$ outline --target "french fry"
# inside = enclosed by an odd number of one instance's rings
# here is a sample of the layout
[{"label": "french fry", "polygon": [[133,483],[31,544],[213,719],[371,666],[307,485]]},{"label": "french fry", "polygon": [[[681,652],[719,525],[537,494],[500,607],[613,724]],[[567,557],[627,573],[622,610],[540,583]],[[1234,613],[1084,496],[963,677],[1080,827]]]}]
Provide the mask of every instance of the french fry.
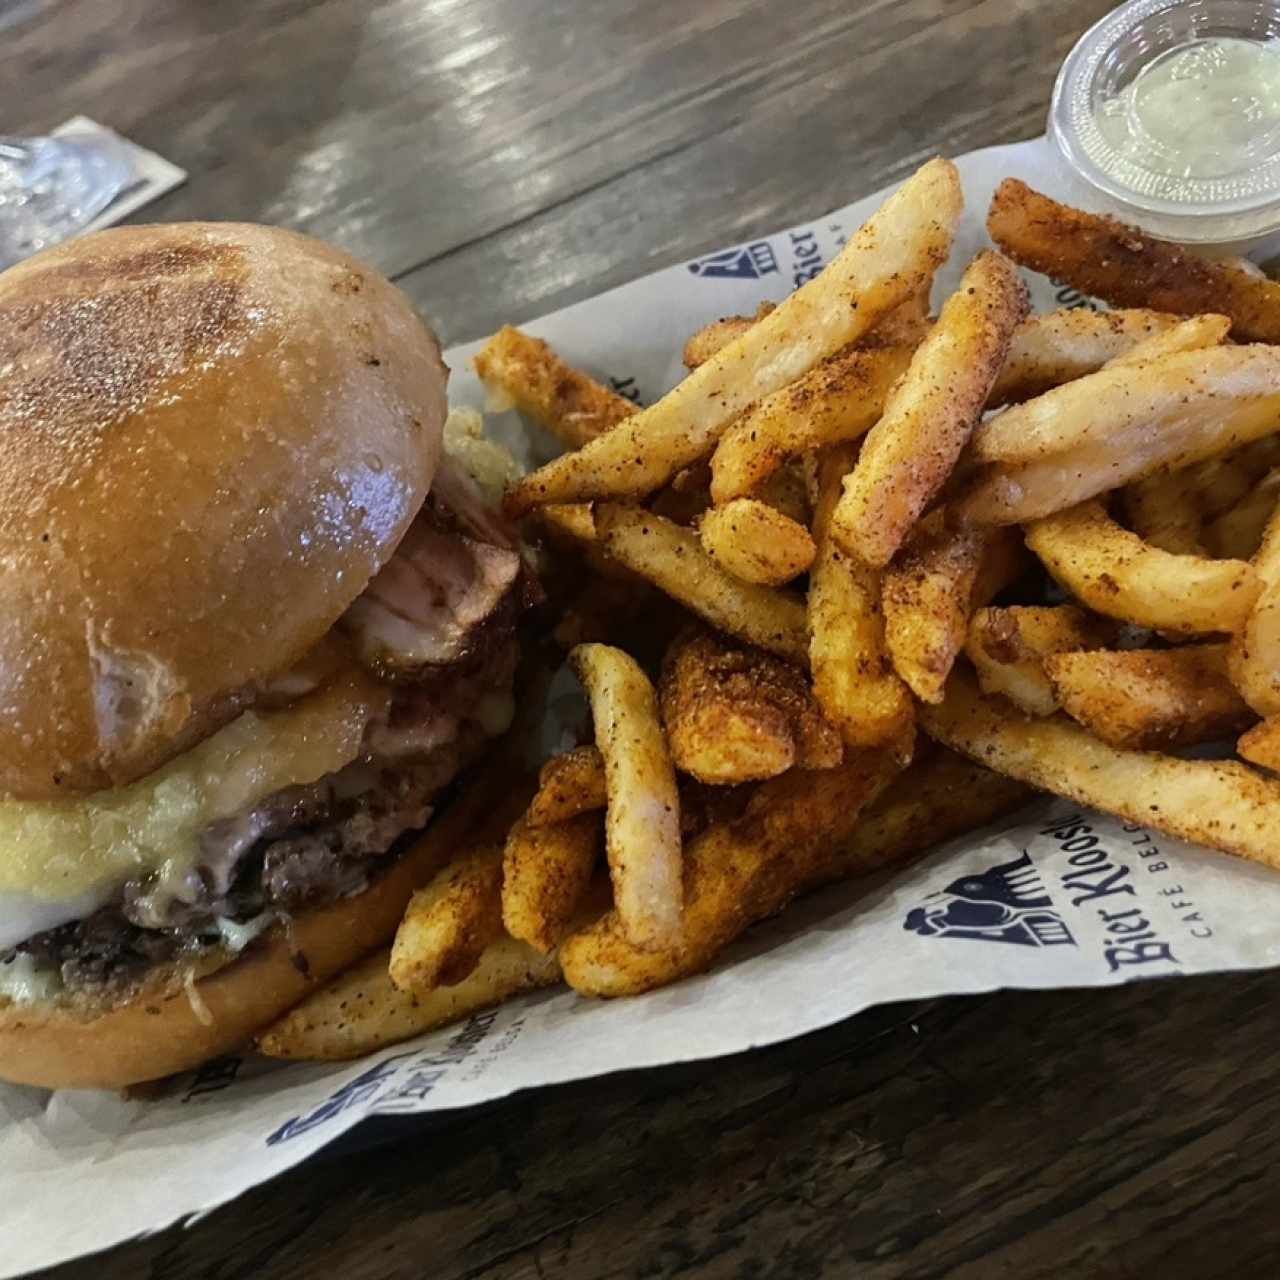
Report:
[{"label": "french fry", "polygon": [[392,945],[389,969],[393,985],[403,991],[428,991],[437,986],[455,986],[475,968],[484,949],[501,934],[502,848],[497,843],[472,849],[441,869],[427,885],[416,891],[407,908]]},{"label": "french fry", "polygon": [[762,302],[753,316],[733,315],[713,321],[696,331],[687,341],[683,350],[683,362],[690,371],[705,363],[731,342],[740,337],[759,320],[775,309],[775,303]]},{"label": "french fry", "polygon": [[502,861],[501,917],[507,933],[545,953],[551,953],[566,935],[586,893],[603,848],[603,823],[600,813],[585,812],[567,820],[535,826],[526,821],[518,822],[507,838]]},{"label": "french fry", "polygon": [[1200,842],[1280,869],[1280,826],[1274,820],[1280,800],[1280,784],[1235,761],[1193,760],[1108,746],[1066,717],[1029,718],[993,699],[982,699],[971,677],[957,668],[942,704],[921,709],[921,726],[935,740],[995,770],[1039,788],[1193,843]]},{"label": "french fry", "polygon": [[812,512],[802,458],[791,459],[772,474],[760,487],[756,496],[786,516],[807,528],[811,525]]},{"label": "french fry", "polygon": [[1213,314],[1203,314],[1189,317],[1145,339],[1130,350],[1115,356],[1106,363],[1105,368],[1117,368],[1138,365],[1171,354],[1217,346],[1226,341],[1231,322],[1227,317]]},{"label": "french fry", "polygon": [[820,769],[836,766],[843,756],[839,732],[824,718],[801,670],[761,650],[741,648],[707,631],[695,630],[677,639],[665,658],[659,686],[661,713],[674,761],[678,768],[707,784],[720,785],[767,779],[794,767]]},{"label": "french fry", "polygon": [[999,576],[980,575],[984,560],[992,556],[1007,561],[1007,550],[1020,550],[1019,541],[1012,530],[996,530],[973,527],[948,529],[939,510],[936,518],[921,525],[916,536],[883,574],[883,608],[886,645],[896,672],[918,698],[927,702],[940,702],[949,672],[964,645],[972,612],[1002,585]]},{"label": "french fry", "polygon": [[[1280,458],[1280,436],[1271,434],[1229,453],[1222,454],[1173,472],[1160,472],[1130,486],[1124,492],[1126,516],[1135,532],[1154,545],[1179,554],[1210,554],[1227,558],[1249,558],[1257,548],[1269,509],[1257,501],[1237,518],[1237,514]],[[1222,519],[1222,532],[1233,547],[1244,541],[1248,547],[1244,552],[1220,550],[1222,535],[1210,527]],[[1258,514],[1260,504],[1265,514]]]},{"label": "french fry", "polygon": [[359,1057],[461,1019],[525,991],[555,985],[560,979],[560,965],[554,956],[544,956],[528,944],[503,936],[488,944],[471,973],[455,986],[439,986],[423,993],[405,992],[393,986],[388,969],[390,950],[380,950],[326,984],[257,1036],[254,1047],[267,1057],[295,1060],[344,1060]]},{"label": "french fry", "polygon": [[994,464],[962,503],[967,517],[978,522],[1013,523],[1050,514],[1162,470],[1175,470],[1275,433],[1280,426],[1280,349],[1261,346],[1223,346],[1171,354],[1142,364],[1105,369],[996,414],[973,432],[973,455]]},{"label": "french fry", "polygon": [[1209,554],[1223,559],[1251,559],[1259,549],[1265,529],[1280,501],[1280,467],[1264,476],[1238,503],[1209,522],[1203,529],[1203,540]]},{"label": "french fry", "polygon": [[1230,317],[1233,336],[1240,341],[1280,342],[1280,286],[1265,278],[1211,260],[1175,244],[1159,240],[1114,219],[1073,209],[1038,193],[1017,179],[1006,178],[997,189],[987,217],[987,229],[995,243],[1017,262],[1117,306],[1142,306],[1189,317],[1212,312]]},{"label": "french fry", "polygon": [[579,546],[592,543],[596,540],[596,529],[591,505],[587,503],[551,504],[538,509],[537,517],[548,531],[568,541],[570,545]]},{"label": "french fry", "polygon": [[592,745],[577,747],[553,757],[544,764],[540,772],[538,789],[529,806],[525,819],[530,828],[567,822],[581,814],[604,809],[606,802],[604,763],[598,748]]},{"label": "french fry", "polygon": [[1271,434],[1233,451],[1215,456],[1189,468],[1199,505],[1206,517],[1214,518],[1235,507],[1251,492],[1254,487],[1280,464],[1280,434]]},{"label": "french fry", "polygon": [[915,351],[906,374],[891,393],[882,416],[868,434],[833,515],[832,536],[846,551],[878,569],[886,566],[904,542],[910,530],[945,483],[980,416],[1007,354],[1014,329],[1028,313],[1028,293],[1012,264],[998,254],[983,251],[970,264],[956,292],[944,303],[936,326]]},{"label": "french fry", "polygon": [[662,729],[655,690],[636,662],[620,648],[590,643],[572,650],[569,662],[583,684],[591,704],[597,742],[604,762],[607,800],[606,817],[606,848],[618,918],[628,939],[641,950],[674,945],[681,935],[681,842],[679,804],[674,769]]},{"label": "french fry", "polygon": [[862,346],[876,346],[905,345],[912,349],[922,341],[931,327],[930,300],[933,282],[931,278],[923,281],[915,292],[883,317],[861,341]]},{"label": "french fry", "polygon": [[1237,751],[1244,759],[1274,772],[1280,772],[1280,717],[1275,716],[1264,719],[1240,737],[1237,743]]},{"label": "french fry", "polygon": [[1147,544],[1112,520],[1100,502],[1090,502],[1029,524],[1026,534],[1027,543],[1058,583],[1094,612],[1165,632],[1187,635],[1204,635],[1234,631],[1243,624],[1258,597],[1261,584],[1257,574],[1249,563],[1172,555]]},{"label": "french fry", "polygon": [[656,514],[679,525],[694,526],[711,506],[709,491],[710,475],[709,462],[702,460],[679,471],[667,486],[657,493],[648,504],[648,508]]},{"label": "french fry", "polygon": [[1160,550],[1179,555],[1204,556],[1205,548],[1201,537],[1202,519],[1188,467],[1180,471],[1160,473],[1138,481],[1123,491],[1124,513],[1131,528],[1143,541]]},{"label": "french fry", "polygon": [[963,651],[973,665],[982,693],[1003,696],[1028,715],[1047,716],[1058,710],[1058,700],[1044,667],[1045,659],[1054,653],[1068,653],[1080,649],[1101,648],[1115,641],[1115,625],[1070,605],[1052,606],[1022,606],[978,608],[972,617]]},{"label": "french fry", "polygon": [[863,349],[850,348],[831,356],[794,382],[756,401],[728,426],[720,438],[712,458],[711,500],[719,504],[756,493],[786,460],[808,450],[856,440],[865,434],[879,419],[891,389],[908,367],[913,349],[898,345]]},{"label": "french fry", "polygon": [[475,371],[488,389],[508,398],[518,410],[550,432],[568,449],[579,448],[637,412],[637,406],[565,362],[547,343],[511,326],[503,326],[474,358]]},{"label": "french fry", "polygon": [[508,513],[516,516],[544,503],[648,494],[661,487],[681,468],[709,454],[726,425],[753,401],[795,380],[827,356],[866,333],[886,313],[912,294],[947,256],[962,205],[959,177],[952,163],[937,158],[924,166],[852,237],[838,256],[816,277],[692,373],[661,400],[575,452],[564,455],[520,480],[506,495]]},{"label": "french fry", "polygon": [[[926,851],[932,846],[987,824],[1029,801],[1034,794],[1030,788],[943,748],[935,748],[913,763],[868,807],[821,877],[822,881],[848,878],[870,874]],[[818,887],[815,880],[805,888]]]},{"label": "french fry", "polygon": [[724,569],[704,551],[696,533],[639,508],[599,503],[594,516],[601,545],[613,559],[649,581],[709,623],[742,640],[801,663],[806,657],[804,605],[795,597],[779,589],[743,582]]},{"label": "french fry", "polygon": [[870,749],[847,752],[844,764],[828,771],[792,772],[759,785],[741,819],[711,826],[688,845],[685,861],[685,929],[679,946],[644,952],[628,941],[614,912],[566,940],[559,952],[567,982],[582,994],[607,997],[639,994],[705,969],[725,947],[753,923],[780,910],[793,896],[824,878],[831,861],[855,827],[860,813],[887,787],[901,767],[888,752]]},{"label": "french fry", "polygon": [[754,498],[740,498],[706,511],[699,524],[699,536],[704,549],[726,570],[743,581],[773,586],[784,585],[807,571],[813,562],[815,547],[808,529],[764,502]]},{"label": "french fry", "polygon": [[1262,588],[1253,607],[1235,628],[1229,651],[1229,665],[1234,684],[1248,703],[1260,716],[1269,717],[1280,712],[1280,507],[1276,507],[1265,528],[1260,545],[1251,562]]},{"label": "french fry", "polygon": [[1092,651],[1061,653],[1046,657],[1044,666],[1061,708],[1101,740],[1114,746],[1137,749],[1167,749],[1223,739],[1239,732],[1257,719],[1227,678],[1226,644],[1207,644],[1164,650]]},{"label": "french fry", "polygon": [[1156,311],[1135,309],[1106,312],[1077,308],[1028,317],[1014,332],[1008,355],[989,397],[987,408],[996,408],[1034,398],[1051,389],[1099,369],[1151,337],[1176,325],[1176,318]]},{"label": "french fry", "polygon": [[913,722],[912,701],[907,687],[893,669],[885,642],[880,572],[843,552],[830,536],[830,524],[842,481],[854,454],[847,444],[826,452],[819,465],[819,491],[814,528],[817,552],[810,576],[807,602],[810,662],[815,696],[828,720],[837,726],[845,743],[854,748],[894,743],[900,739]]}]

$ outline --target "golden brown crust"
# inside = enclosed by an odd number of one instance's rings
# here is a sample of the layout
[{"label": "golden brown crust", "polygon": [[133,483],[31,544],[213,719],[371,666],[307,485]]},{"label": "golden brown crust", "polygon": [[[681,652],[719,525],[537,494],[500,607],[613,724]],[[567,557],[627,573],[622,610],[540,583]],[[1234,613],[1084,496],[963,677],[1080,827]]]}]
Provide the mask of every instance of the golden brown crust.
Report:
[{"label": "golden brown crust", "polygon": [[676,640],[665,655],[659,687],[663,720],[675,764],[683,771],[707,783],[716,785],[775,777],[794,765],[802,769],[834,768],[843,756],[838,730],[822,715],[803,671],[761,650],[743,647],[703,629],[691,629]]},{"label": "golden brown crust", "polygon": [[1200,256],[1178,245],[1155,239],[1115,219],[1073,209],[1039,193],[1017,179],[1008,178],[996,189],[986,223],[993,241],[1015,261],[1119,307],[1147,307],[1182,315],[1216,312],[1232,319],[1232,336],[1243,341],[1280,342],[1280,284]]},{"label": "golden brown crust", "polygon": [[565,362],[545,341],[532,337],[511,326],[504,326],[473,359],[476,373],[489,388],[512,397],[516,408],[555,435],[566,448],[576,449],[638,411],[635,404]]},{"label": "golden brown crust", "polygon": [[333,248],[287,231],[242,225],[196,223],[112,229],[48,251],[0,275],[0,674],[0,791],[33,799],[115,785],[140,777],[232,717],[261,681],[286,668],[317,642],[390,554],[424,498],[440,455],[446,373],[435,341],[402,295],[380,276]]},{"label": "golden brown crust", "polygon": [[182,1071],[239,1046],[321,984],[392,937],[414,889],[430,876],[451,850],[450,842],[433,828],[364,893],[297,917],[288,930],[277,925],[235,959],[221,951],[205,962],[223,966],[193,982],[194,996],[171,970],[156,974],[146,993],[126,1003],[93,1011],[43,1002],[0,1006],[0,1079],[52,1088],[117,1088]]}]

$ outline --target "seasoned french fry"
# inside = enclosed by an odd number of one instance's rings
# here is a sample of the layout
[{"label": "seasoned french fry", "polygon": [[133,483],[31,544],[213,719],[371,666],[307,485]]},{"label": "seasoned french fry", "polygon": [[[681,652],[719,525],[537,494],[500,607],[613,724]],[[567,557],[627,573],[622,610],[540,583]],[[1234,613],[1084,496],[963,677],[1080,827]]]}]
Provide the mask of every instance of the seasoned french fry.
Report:
[{"label": "seasoned french fry", "polygon": [[679,806],[674,769],[661,725],[655,691],[635,660],[618,648],[598,644],[579,645],[570,655],[570,664],[582,682],[590,700],[597,741],[606,768],[606,846],[618,918],[627,937],[640,949],[653,949],[676,944],[681,936],[681,842]]},{"label": "seasoned french fry", "polygon": [[984,251],[973,260],[956,291],[944,304],[937,325],[916,350],[906,374],[891,393],[883,415],[869,433],[832,517],[832,536],[846,551],[878,569],[886,566],[904,542],[910,530],[945,483],[980,416],[1006,355],[1014,329],[1028,313],[1028,293],[1012,264],[998,254]]},{"label": "seasoned french fry", "polygon": [[1172,555],[1147,544],[1112,520],[1099,502],[1090,502],[1035,522],[1027,526],[1027,543],[1056,580],[1077,599],[1100,614],[1167,632],[1190,635],[1230,632],[1243,624],[1261,590],[1258,576],[1248,563]]},{"label": "seasoned french fry", "polygon": [[552,533],[567,539],[574,545],[592,543],[596,538],[595,523],[591,505],[586,503],[550,504],[538,509],[537,515],[542,524]]},{"label": "seasoned french fry", "polygon": [[710,476],[709,462],[702,460],[679,471],[668,485],[658,492],[647,505],[653,513],[680,525],[695,526],[711,505],[709,490]]},{"label": "seasoned french fry", "polygon": [[1280,426],[1280,349],[1262,346],[1222,346],[1176,353],[1140,364],[1101,370],[988,418],[973,434],[973,452],[979,459],[998,464],[983,475],[962,505],[970,520],[1010,524],[1050,514],[1162,470],[1175,470],[1275,433]]},{"label": "seasoned french fry", "polygon": [[842,481],[853,456],[850,446],[837,446],[821,458],[819,480],[819,495],[815,516],[816,559],[810,575],[808,599],[809,656],[815,695],[827,718],[836,725],[848,747],[882,745],[898,741],[914,719],[910,691],[892,668],[885,641],[880,572],[839,550],[830,535],[830,524]]},{"label": "seasoned french fry", "polygon": [[1265,528],[1260,545],[1252,560],[1252,568],[1262,588],[1252,608],[1234,630],[1229,653],[1229,665],[1234,684],[1253,709],[1266,718],[1280,713],[1280,507],[1276,507]]},{"label": "seasoned french fry", "polygon": [[987,229],[995,243],[1015,261],[1117,306],[1144,306],[1184,316],[1217,313],[1231,318],[1233,336],[1242,341],[1280,342],[1280,284],[1209,259],[1177,245],[1154,238],[1114,219],[1070,208],[1039,193],[1017,179],[1006,178],[997,189],[988,214]]},{"label": "seasoned french fry", "polygon": [[1093,651],[1062,653],[1046,657],[1044,666],[1061,707],[1103,741],[1115,746],[1139,749],[1169,749],[1222,739],[1239,732],[1257,719],[1227,678],[1226,644],[1209,644],[1163,650]]},{"label": "seasoned french fry", "polygon": [[754,316],[734,315],[715,320],[695,332],[687,341],[683,350],[683,362],[690,371],[705,363],[731,342],[740,337],[759,320],[775,309],[775,303],[762,302]]},{"label": "seasoned french fry", "polygon": [[456,985],[474,969],[486,947],[501,934],[502,848],[497,843],[470,850],[442,869],[426,886],[414,892],[392,945],[389,970],[393,984],[403,991],[428,991],[439,985]]},{"label": "seasoned french fry", "polygon": [[1280,773],[1280,716],[1272,716],[1261,721],[1240,737],[1237,743],[1237,751],[1244,759],[1274,772]]},{"label": "seasoned french fry", "polygon": [[718,504],[756,493],[786,460],[808,450],[857,440],[879,420],[891,389],[908,367],[913,348],[900,345],[846,349],[817,365],[801,378],[752,404],[723,431],[712,458],[711,499]]},{"label": "seasoned french fry", "polygon": [[528,944],[503,936],[488,944],[471,973],[455,986],[439,986],[422,993],[404,992],[393,985],[388,970],[390,950],[377,951],[315,992],[256,1037],[255,1048],[268,1057],[296,1060],[344,1060],[359,1057],[455,1021],[528,990],[554,985],[561,979],[559,963],[554,956],[544,956]]},{"label": "seasoned french fry", "polygon": [[1210,555],[1225,559],[1251,559],[1260,547],[1265,529],[1280,502],[1280,467],[1265,476],[1233,507],[1226,510],[1203,528],[1203,540]]},{"label": "seasoned french fry", "polygon": [[664,662],[659,688],[662,717],[674,761],[680,769],[703,782],[718,785],[760,780],[781,774],[793,766],[810,769],[830,768],[841,762],[842,746],[838,731],[824,718],[801,670],[761,650],[743,648],[707,631],[687,632],[672,645]]},{"label": "seasoned french fry", "polygon": [[534,826],[523,820],[513,828],[506,842],[502,863],[501,914],[507,933],[547,954],[563,940],[586,893],[605,842],[601,814],[585,812],[564,821]]},{"label": "seasoned french fry", "polygon": [[795,596],[774,588],[743,582],[725,570],[704,551],[696,533],[639,508],[599,503],[594,514],[600,543],[613,559],[648,580],[714,626],[745,641],[801,663],[806,657],[804,606]]},{"label": "seasoned french fry", "polygon": [[1192,465],[1188,470],[1197,495],[1199,505],[1207,518],[1214,518],[1235,507],[1252,491],[1255,486],[1280,464],[1280,434],[1272,434],[1261,438],[1237,449]]},{"label": "seasoned french fry", "polygon": [[1108,746],[1066,717],[1029,718],[994,699],[982,699],[971,677],[957,668],[942,704],[921,709],[921,725],[931,737],[983,764],[1036,787],[1191,842],[1206,844],[1280,869],[1280,827],[1274,819],[1280,800],[1280,782],[1262,777],[1247,766],[1233,761],[1193,760]]},{"label": "seasoned french fry", "polygon": [[1190,317],[1145,339],[1130,350],[1112,357],[1104,367],[1115,368],[1137,365],[1174,353],[1207,348],[1220,345],[1226,341],[1231,322],[1227,317],[1213,314],[1203,314]]},{"label": "seasoned french fry", "polygon": [[1026,786],[945,749],[934,748],[904,771],[866,810],[820,879],[843,879],[872,873],[928,850],[932,846],[986,824],[1027,802],[1035,794]]},{"label": "seasoned french fry", "polygon": [[921,525],[916,536],[883,574],[883,606],[886,644],[895,670],[917,697],[926,702],[940,702],[949,672],[963,646],[974,608],[986,601],[1001,584],[998,577],[978,582],[984,559],[993,556],[1005,559],[1006,543],[1018,549],[1019,541],[1014,531],[983,529],[971,526],[957,529],[947,528],[940,510],[936,518]]},{"label": "seasoned french fry", "polygon": [[637,406],[562,360],[545,341],[532,337],[511,326],[504,326],[475,357],[474,365],[480,379],[489,389],[509,398],[516,408],[555,436],[567,449],[577,449],[637,412]]},{"label": "seasoned french fry", "polygon": [[[1204,554],[1207,545],[1211,554],[1228,558],[1249,558],[1257,548],[1269,509],[1265,500],[1248,500],[1280,458],[1280,436],[1271,434],[1226,454],[1222,454],[1173,472],[1162,472],[1137,482],[1125,490],[1125,510],[1130,524],[1147,542],[1178,554]],[[1233,546],[1246,543],[1245,552],[1220,550],[1223,537]],[[1223,523],[1220,531],[1212,528],[1220,519]]]},{"label": "seasoned french fry", "polygon": [[1161,473],[1138,480],[1123,492],[1124,512],[1130,526],[1143,541],[1160,550],[1178,555],[1204,556],[1205,548],[1201,538],[1202,518],[1188,469]]},{"label": "seasoned french fry", "polygon": [[1028,714],[1047,717],[1058,709],[1057,698],[1043,665],[1049,655],[1105,646],[1114,641],[1116,628],[1109,622],[1070,605],[1053,606],[1020,606],[978,609],[971,620],[964,649],[974,668],[983,693],[1001,695]]},{"label": "seasoned french fry", "polygon": [[915,292],[883,317],[861,341],[861,345],[868,346],[906,345],[910,348],[916,347],[927,334],[931,325],[930,308],[930,297],[932,289],[932,279],[923,280]]},{"label": "seasoned french fry", "polygon": [[629,943],[614,912],[564,942],[559,953],[567,981],[582,994],[598,996],[635,995],[705,969],[726,945],[753,923],[781,909],[793,896],[824,878],[839,849],[855,827],[860,813],[886,788],[901,767],[887,751],[872,749],[847,752],[845,762],[833,770],[789,773],[760,785],[740,819],[711,826],[688,845],[685,862],[685,930],[679,946],[646,952]]},{"label": "seasoned french fry", "polygon": [[539,786],[526,814],[527,825],[534,827],[566,822],[580,814],[602,809],[606,806],[604,763],[598,748],[594,746],[581,746],[555,756],[544,764],[539,775]]},{"label": "seasoned french fry", "polygon": [[696,370],[661,400],[573,453],[566,454],[520,480],[507,494],[508,514],[517,515],[544,503],[653,493],[681,468],[709,454],[726,425],[753,401],[797,379],[825,357],[868,332],[878,319],[913,293],[947,256],[963,202],[957,172],[950,162],[938,159],[927,163],[892,196],[823,271]]},{"label": "seasoned french fry", "polygon": [[1057,386],[1096,371],[1147,339],[1176,325],[1176,318],[1156,311],[1137,309],[1106,312],[1077,308],[1028,317],[1014,332],[1006,360],[988,399],[988,409],[1034,398]]},{"label": "seasoned french fry", "polygon": [[783,585],[808,570],[816,552],[808,529],[764,502],[753,498],[740,498],[707,511],[699,523],[699,535],[704,549],[728,571],[743,581],[774,586]]},{"label": "seasoned french fry", "polygon": [[789,460],[771,475],[760,487],[756,496],[796,522],[808,528],[812,520],[812,512],[802,458]]}]

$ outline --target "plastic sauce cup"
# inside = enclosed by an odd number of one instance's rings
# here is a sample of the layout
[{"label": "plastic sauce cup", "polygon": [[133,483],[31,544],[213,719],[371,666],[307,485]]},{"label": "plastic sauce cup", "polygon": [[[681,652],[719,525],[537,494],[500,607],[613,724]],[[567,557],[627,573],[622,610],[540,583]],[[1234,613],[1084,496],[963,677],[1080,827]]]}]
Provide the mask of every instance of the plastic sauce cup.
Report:
[{"label": "plastic sauce cup", "polygon": [[1061,155],[1073,199],[1084,206],[1142,226],[1151,234],[1216,253],[1248,253],[1261,257],[1280,248],[1280,2],[1258,0],[1129,0],[1086,32],[1067,57],[1056,81],[1047,132]]}]

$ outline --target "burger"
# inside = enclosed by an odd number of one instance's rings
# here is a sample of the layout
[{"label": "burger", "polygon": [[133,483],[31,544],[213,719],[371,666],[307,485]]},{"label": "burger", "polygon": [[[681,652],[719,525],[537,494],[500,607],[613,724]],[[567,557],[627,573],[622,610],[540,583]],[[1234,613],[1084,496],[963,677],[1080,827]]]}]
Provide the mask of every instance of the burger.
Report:
[{"label": "burger", "polygon": [[390,282],[333,247],[291,232],[250,225],[193,223],[108,230],[43,253],[0,274],[0,1078],[52,1087],[121,1086],[170,1074],[237,1046],[322,982],[389,938],[425,869],[414,839],[458,775],[511,720],[518,620],[533,590],[518,544],[465,471],[443,452],[447,373],[436,339]]}]

